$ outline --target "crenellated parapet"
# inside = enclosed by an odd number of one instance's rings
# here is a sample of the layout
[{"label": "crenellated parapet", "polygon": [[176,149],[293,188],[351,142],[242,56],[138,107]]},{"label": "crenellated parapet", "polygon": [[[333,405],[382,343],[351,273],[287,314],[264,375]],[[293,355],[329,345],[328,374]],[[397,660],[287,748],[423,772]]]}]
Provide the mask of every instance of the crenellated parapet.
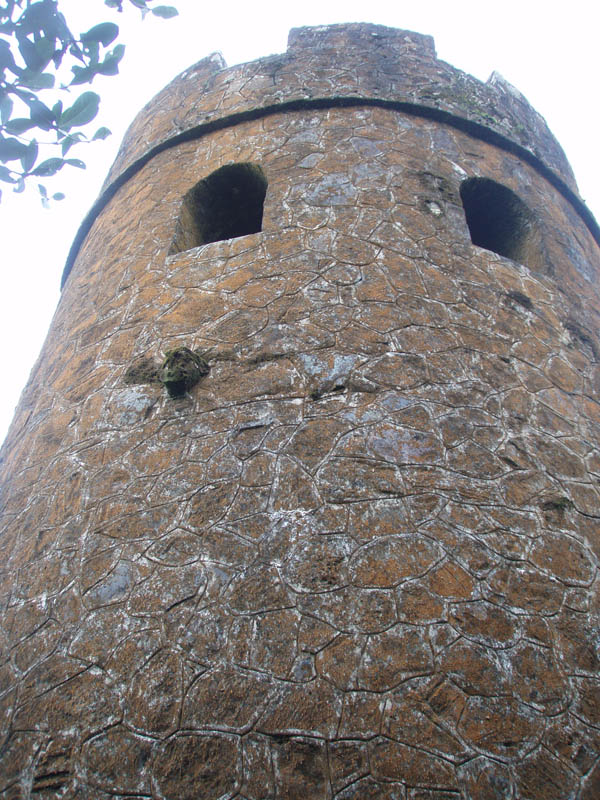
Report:
[{"label": "crenellated parapet", "polygon": [[132,163],[154,148],[186,132],[239,115],[277,113],[279,105],[284,110],[291,104],[318,100],[332,103],[351,100],[378,101],[410,105],[415,114],[429,115],[435,110],[486,128],[531,152],[576,191],[573,174],[562,150],[543,119],[520,93],[503,80],[492,77],[486,84],[438,59],[432,37],[408,31],[367,24],[351,24],[293,29],[290,33],[287,52],[228,68],[220,55],[214,53],[183,72],[142,109],[130,127],[106,183],[113,181]]}]

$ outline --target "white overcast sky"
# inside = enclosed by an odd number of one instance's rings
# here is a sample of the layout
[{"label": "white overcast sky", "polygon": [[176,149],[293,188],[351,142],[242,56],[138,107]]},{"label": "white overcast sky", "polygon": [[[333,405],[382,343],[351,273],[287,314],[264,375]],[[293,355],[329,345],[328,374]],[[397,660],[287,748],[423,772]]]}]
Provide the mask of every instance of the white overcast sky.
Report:
[{"label": "white overcast sky", "polygon": [[149,17],[142,23],[133,7],[119,16],[105,7],[102,0],[59,0],[59,6],[76,34],[98,22],[113,19],[120,24],[127,49],[119,77],[103,78],[91,86],[103,96],[100,114],[90,128],[106,125],[114,132],[108,141],[73,150],[71,155],[85,159],[89,168],[84,172],[68,167],[47,185],[50,190],[67,192],[67,199],[44,211],[34,190],[15,196],[5,184],[0,209],[0,261],[3,273],[0,300],[0,339],[4,345],[1,371],[0,412],[0,442],[4,437],[20,393],[38,354],[58,300],[60,277],[71,241],[83,217],[95,199],[128,123],[143,104],[184,68],[212,52],[221,51],[229,66],[285,50],[290,27],[348,22],[372,22],[434,35],[438,57],[484,81],[495,69],[519,89],[546,120],[566,152],[577,178],[581,196],[600,220],[600,161],[598,154],[599,93],[598,89],[600,4],[595,0],[573,0],[561,4],[548,0],[391,0],[301,0],[297,2],[253,0],[220,2],[197,0],[156,0],[156,4],[176,4],[181,15],[176,19],[163,21]]}]

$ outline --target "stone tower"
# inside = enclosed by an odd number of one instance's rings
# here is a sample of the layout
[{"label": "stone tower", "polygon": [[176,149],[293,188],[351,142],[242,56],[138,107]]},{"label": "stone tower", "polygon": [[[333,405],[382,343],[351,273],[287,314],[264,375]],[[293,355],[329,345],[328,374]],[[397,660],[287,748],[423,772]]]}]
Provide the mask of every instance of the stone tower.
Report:
[{"label": "stone tower", "polygon": [[6,798],[90,798],[374,800],[592,800],[600,795],[599,591],[600,509],[599,229],[578,196],[571,170],[540,115],[499,75],[484,84],[436,59],[431,37],[368,24],[292,30],[288,52],[229,69],[214,55],[184,72],[142,111],[131,127],[98,202],[84,223],[69,260],[61,303],[2,452],[0,713],[2,721],[0,793]]}]

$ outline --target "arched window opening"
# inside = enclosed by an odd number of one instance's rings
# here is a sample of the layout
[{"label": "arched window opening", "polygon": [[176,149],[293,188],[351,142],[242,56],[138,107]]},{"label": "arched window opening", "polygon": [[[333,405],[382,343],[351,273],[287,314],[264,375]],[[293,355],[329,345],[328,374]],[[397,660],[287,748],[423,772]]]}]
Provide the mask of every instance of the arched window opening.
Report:
[{"label": "arched window opening", "polygon": [[470,178],[463,181],[460,187],[460,194],[472,243],[533,268],[541,268],[540,236],[534,216],[522,200],[510,189],[488,178]]},{"label": "arched window opening", "polygon": [[267,187],[267,180],[261,167],[252,163],[238,163],[221,167],[199,182],[184,196],[174,238],[170,250],[170,255],[205,244],[238,237],[262,231],[263,206]]}]

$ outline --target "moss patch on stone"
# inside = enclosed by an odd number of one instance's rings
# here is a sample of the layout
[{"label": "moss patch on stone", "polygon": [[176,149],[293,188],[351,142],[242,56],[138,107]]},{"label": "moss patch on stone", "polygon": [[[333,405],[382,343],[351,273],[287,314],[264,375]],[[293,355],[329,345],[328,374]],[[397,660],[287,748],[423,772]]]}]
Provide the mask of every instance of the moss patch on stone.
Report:
[{"label": "moss patch on stone", "polygon": [[552,498],[541,503],[542,510],[547,511],[553,511],[564,512],[573,508],[574,506],[573,502],[568,498],[564,496]]},{"label": "moss patch on stone", "polygon": [[181,347],[168,350],[162,363],[159,367],[152,359],[144,358],[140,359],[128,368],[123,381],[129,385],[152,384],[163,383],[171,397],[179,397],[186,393],[198,380],[209,372],[210,368],[207,361],[201,354],[197,353],[186,347]]},{"label": "moss patch on stone", "polygon": [[159,383],[160,381],[157,365],[150,359],[142,358],[129,367],[124,378],[124,382],[129,385],[145,384],[152,383]]},{"label": "moss patch on stone", "polygon": [[516,303],[524,308],[530,312],[533,308],[533,303],[529,297],[523,293],[516,290],[512,290],[507,292],[508,299]]},{"label": "moss patch on stone", "polygon": [[584,347],[584,349],[588,349],[593,359],[598,361],[598,349],[592,337],[579,323],[572,319],[568,319],[564,324],[565,329],[569,332],[572,338]]},{"label": "moss patch on stone", "polygon": [[165,385],[170,397],[180,397],[199,381],[198,380],[209,372],[209,366],[206,360],[199,354],[186,347],[181,347],[167,351],[159,372],[159,380]]}]

